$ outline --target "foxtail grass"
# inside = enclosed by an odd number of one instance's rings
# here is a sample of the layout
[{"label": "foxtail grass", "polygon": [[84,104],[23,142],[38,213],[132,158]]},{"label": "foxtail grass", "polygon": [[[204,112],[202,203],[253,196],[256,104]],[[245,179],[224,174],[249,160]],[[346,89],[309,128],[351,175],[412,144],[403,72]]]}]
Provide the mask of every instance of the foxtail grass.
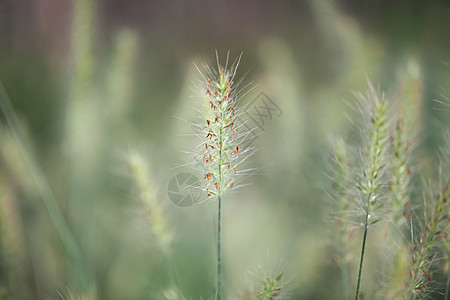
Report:
[{"label": "foxtail grass", "polygon": [[[362,225],[363,231],[362,242],[357,277],[355,299],[359,300],[360,296],[364,262],[366,252],[369,229],[383,218],[381,213],[384,208],[386,183],[384,179],[388,163],[388,141],[390,126],[390,115],[389,104],[384,94],[376,90],[370,82],[366,93],[357,93],[357,111],[359,118],[358,128],[362,143],[361,147],[350,147],[341,141],[335,145],[334,162],[334,170],[332,176],[334,187],[331,195],[335,200],[333,216],[336,232],[334,238],[337,255],[335,260],[341,272],[341,299],[348,299],[347,284],[351,241],[349,231],[354,223],[356,217],[361,218],[357,221],[358,227]],[[360,159],[353,162],[349,158],[350,153],[358,153]]]},{"label": "foxtail grass", "polygon": [[234,180],[226,178],[228,174],[237,173],[236,167],[231,165],[233,159],[232,155],[236,156],[240,149],[239,145],[233,142],[233,138],[236,134],[235,117],[236,113],[235,102],[232,89],[234,77],[239,60],[234,70],[227,70],[222,66],[218,65],[218,72],[210,73],[208,77],[205,77],[205,92],[210,98],[210,110],[205,121],[206,125],[205,127],[206,135],[204,144],[205,150],[202,160],[206,164],[216,165],[210,171],[206,173],[204,179],[208,180],[207,191],[207,197],[214,195],[217,196],[218,203],[217,212],[217,286],[216,299],[220,300],[222,295],[222,263],[221,244],[222,228],[221,211],[223,193],[234,186]]},{"label": "foxtail grass", "polygon": [[[444,144],[439,153],[440,157],[439,166],[436,168],[438,176],[432,179],[439,181],[439,184],[427,183],[424,188],[423,195],[423,218],[418,218],[419,224],[416,229],[412,222],[411,213],[404,211],[405,219],[410,221],[410,230],[411,232],[409,266],[408,272],[405,276],[403,293],[401,296],[405,299],[420,299],[425,297],[433,290],[434,280],[433,270],[439,271],[438,265],[442,266],[441,270],[446,280],[444,290],[444,299],[448,299],[449,277],[448,267],[450,250],[449,245],[450,220],[449,216],[450,208],[449,200],[450,196],[450,174],[449,170],[450,136],[447,136],[448,131],[444,131]],[[410,206],[406,203],[407,208]]]},{"label": "foxtail grass", "polygon": [[202,93],[206,100],[197,111],[198,115],[194,124],[194,134],[200,142],[194,155],[195,164],[203,173],[204,188],[207,199],[214,197],[217,201],[217,270],[216,299],[219,300],[223,298],[222,283],[222,208],[223,197],[226,192],[237,187],[237,176],[245,174],[246,170],[242,168],[242,164],[253,151],[252,147],[244,147],[243,143],[250,132],[243,130],[243,122],[239,118],[244,113],[244,107],[239,105],[240,100],[245,96],[247,86],[241,86],[242,80],[235,77],[240,61],[241,55],[229,66],[229,52],[224,66],[221,64],[216,52],[217,64],[217,69],[213,69],[204,64],[202,70],[196,66],[202,77],[201,81],[197,86],[198,90]]},{"label": "foxtail grass", "polygon": [[403,119],[399,118],[396,123],[390,138],[390,144],[389,169],[387,181],[389,185],[390,190],[387,196],[386,207],[387,216],[389,220],[388,227],[386,231],[388,238],[387,244],[391,250],[392,267],[389,275],[390,279],[387,288],[384,292],[386,294],[385,299],[396,299],[400,297],[404,288],[404,275],[407,271],[408,265],[408,249],[410,241],[407,233],[410,227],[412,215],[411,202],[410,195],[412,191],[412,185],[411,181],[412,177],[411,170],[411,147],[413,143],[408,137]]},{"label": "foxtail grass", "polygon": [[[450,147],[450,137],[440,154],[441,158],[439,177],[440,185],[431,184],[427,186],[439,186],[432,192],[424,192],[424,218],[417,218],[415,208],[411,204],[413,195],[420,194],[417,190],[413,191],[412,182],[413,181],[411,152],[417,133],[410,123],[405,125],[404,116],[394,116],[386,97],[370,85],[367,94],[357,94],[359,100],[358,107],[363,119],[361,132],[363,146],[353,152],[361,154],[361,170],[355,178],[351,169],[346,167],[347,156],[341,143],[336,144],[334,172],[332,176],[334,183],[333,196],[336,200],[334,216],[338,230],[344,225],[340,221],[344,220],[347,224],[351,224],[351,218],[346,218],[346,212],[356,196],[356,205],[363,217],[363,236],[357,280],[355,299],[360,299],[364,260],[366,253],[369,229],[380,220],[389,221],[384,233],[388,243],[392,250],[392,273],[386,274],[390,279],[387,289],[381,289],[382,299],[418,299],[430,294],[434,283],[433,270],[441,264],[444,276],[448,279],[449,247],[449,208],[448,199],[450,195],[449,188],[448,156]],[[339,243],[342,237],[336,234],[337,244],[338,262],[343,258],[342,247],[348,246],[349,240]],[[351,185],[357,183],[358,192],[353,196]],[[444,294],[448,297],[448,289],[449,281],[447,280]],[[341,279],[345,280],[345,274],[341,273]],[[345,300],[345,293],[341,295]],[[414,188],[420,189],[421,185]]]},{"label": "foxtail grass", "polygon": [[265,271],[260,265],[258,272],[255,274],[251,273],[252,277],[248,282],[248,286],[235,297],[232,299],[247,300],[266,300],[289,299],[287,294],[286,281],[286,277],[284,272],[278,271],[279,272],[269,271],[271,272]]},{"label": "foxtail grass", "polygon": [[384,95],[376,91],[374,87],[370,84],[368,92],[364,95],[358,94],[362,111],[368,113],[366,126],[362,132],[363,138],[365,138],[365,147],[362,151],[362,171],[358,183],[360,202],[364,217],[363,224],[363,236],[359,268],[356,289],[355,300],[360,299],[360,290],[367,239],[369,227],[381,220],[375,215],[383,206],[381,189],[383,184],[382,178],[386,168],[386,154],[388,143],[388,103]]},{"label": "foxtail grass", "polygon": [[450,225],[448,213],[450,208],[449,202],[450,194],[450,183],[447,182],[445,185],[440,187],[437,192],[431,195],[425,201],[433,203],[429,212],[431,214],[423,220],[422,230],[412,245],[411,263],[409,273],[409,278],[406,283],[406,287],[405,295],[407,299],[415,299],[425,294],[428,290],[428,285],[433,281],[433,274],[431,266],[438,256],[440,246],[442,241],[448,242],[448,233],[450,229]]},{"label": "foxtail grass", "polygon": [[171,250],[171,245],[174,235],[172,230],[170,229],[163,210],[161,199],[158,199],[150,173],[150,171],[144,158],[140,155],[136,153],[133,153],[127,156],[127,162],[130,173],[132,179],[138,196],[139,202],[145,214],[150,225],[150,229],[159,245],[165,254]]},{"label": "foxtail grass", "polygon": [[283,287],[283,273],[282,273],[277,276],[273,278],[267,274],[265,274],[262,286],[262,290],[256,295],[256,299],[259,300],[270,300],[277,299],[278,296],[282,293]]},{"label": "foxtail grass", "polygon": [[389,163],[392,174],[390,186],[391,192],[389,204],[390,202],[391,213],[394,225],[399,228],[408,220],[411,218],[410,209],[411,176],[410,160],[409,155],[411,142],[407,141],[405,135],[405,126],[403,120],[398,120],[395,130],[391,139],[391,150],[392,154]]}]

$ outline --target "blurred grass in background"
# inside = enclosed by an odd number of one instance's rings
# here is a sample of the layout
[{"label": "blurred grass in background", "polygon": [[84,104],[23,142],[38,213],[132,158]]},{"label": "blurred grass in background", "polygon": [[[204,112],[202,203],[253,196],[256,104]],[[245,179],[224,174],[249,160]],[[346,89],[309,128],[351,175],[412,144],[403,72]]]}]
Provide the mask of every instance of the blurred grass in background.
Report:
[{"label": "blurred grass in background", "polygon": [[[47,1],[3,0],[0,4],[0,78],[15,110],[8,115],[14,119],[25,146],[19,146],[4,115],[0,127],[0,296],[5,293],[12,299],[58,299],[91,295],[99,299],[150,299],[213,298],[215,281],[215,236],[214,205],[205,204],[182,208],[172,205],[167,196],[167,186],[173,175],[190,169],[174,169],[174,165],[186,162],[188,157],[179,152],[195,145],[191,138],[179,136],[189,129],[173,115],[189,120],[193,117],[192,103],[197,100],[192,82],[200,77],[191,62],[215,64],[214,49],[224,61],[228,49],[232,58],[244,51],[239,73],[259,85],[247,98],[248,103],[263,91],[284,113],[267,121],[264,132],[254,141],[258,149],[253,163],[262,173],[246,179],[250,186],[224,199],[224,264],[225,288],[229,297],[245,294],[261,265],[275,277],[282,272],[288,282],[285,288],[292,299],[335,299],[339,288],[339,273],[333,262],[329,242],[329,201],[324,191],[330,184],[326,174],[331,150],[328,142],[336,135],[356,139],[347,119],[355,100],[352,92],[366,89],[367,77],[403,104],[405,116],[416,116],[408,122],[419,142],[416,160],[428,177],[435,178],[436,149],[442,142],[442,132],[450,125],[449,110],[433,100],[445,100],[450,90],[450,4],[446,1],[229,1],[225,2],[112,0]],[[162,247],[141,202],[146,196],[159,206],[173,238],[168,250]],[[130,153],[138,153],[149,180],[149,190],[142,191],[129,168]],[[378,263],[376,251],[368,251],[367,265]],[[364,274],[363,289],[370,291],[370,274]]]}]

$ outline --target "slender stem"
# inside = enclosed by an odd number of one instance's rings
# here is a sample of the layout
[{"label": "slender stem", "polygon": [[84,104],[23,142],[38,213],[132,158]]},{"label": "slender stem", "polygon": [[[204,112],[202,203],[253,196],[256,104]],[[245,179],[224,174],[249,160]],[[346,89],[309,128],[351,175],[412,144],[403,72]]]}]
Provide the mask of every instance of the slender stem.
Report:
[{"label": "slender stem", "polygon": [[362,247],[360,263],[359,270],[357,285],[355,300],[358,300],[359,298],[362,271],[363,264],[365,251],[366,241],[367,237],[368,227],[369,211],[367,209],[365,221],[364,232]]},{"label": "slender stem", "polygon": [[[221,209],[222,175],[222,147],[223,139],[222,130],[223,126],[222,122],[223,118],[223,113],[221,110],[220,115],[220,120],[219,145],[219,161],[218,159],[219,176],[220,184],[219,182],[218,201],[218,208],[217,241],[217,248],[218,246],[217,253],[217,289],[216,300],[220,300],[221,298],[222,273],[221,266]],[[219,108],[222,109],[222,107]]]},{"label": "slender stem", "polygon": [[222,281],[221,262],[221,197],[219,194],[218,199],[218,224],[217,229],[218,233],[217,244],[218,249],[217,256],[217,290],[216,299],[219,300],[221,299],[221,285]]}]

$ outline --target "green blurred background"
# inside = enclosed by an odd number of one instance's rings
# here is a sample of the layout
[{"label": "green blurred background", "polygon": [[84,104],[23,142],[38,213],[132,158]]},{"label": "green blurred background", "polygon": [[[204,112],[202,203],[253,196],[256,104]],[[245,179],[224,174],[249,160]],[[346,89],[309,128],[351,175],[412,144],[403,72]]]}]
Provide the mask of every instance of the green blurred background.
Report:
[{"label": "green blurred background", "polygon": [[[433,100],[446,101],[450,87],[450,3],[444,0],[426,1],[360,1],[199,1],[89,0],[67,1],[45,0],[0,0],[0,78],[15,110],[5,112],[15,126],[14,131],[2,113],[0,129],[0,293],[12,299],[64,299],[86,295],[100,299],[179,299],[181,293],[188,299],[213,299],[215,283],[215,205],[206,203],[181,208],[168,201],[167,185],[174,175],[192,170],[173,167],[189,161],[189,156],[179,152],[195,147],[195,140],[182,135],[188,132],[186,124],[175,117],[192,120],[196,99],[193,81],[200,78],[192,63],[215,65],[215,49],[223,62],[228,51],[233,59],[243,52],[238,74],[258,85],[246,98],[249,102],[262,91],[279,106],[283,114],[267,122],[266,129],[253,144],[259,149],[251,163],[262,171],[245,179],[250,185],[235,193],[226,195],[224,202],[224,256],[225,288],[230,299],[235,299],[265,272],[285,274],[285,288],[291,299],[338,299],[339,278],[330,246],[330,201],[324,190],[331,186],[327,176],[331,141],[335,137],[354,138],[348,119],[352,117],[353,92],[366,90],[368,78],[395,99],[405,102],[416,110],[419,145],[426,172],[431,175],[442,131],[450,125],[449,110]],[[163,251],[154,230],[155,223],[142,208],[129,166],[130,153],[138,153],[149,169],[149,192],[161,210],[162,233],[174,236],[168,250]],[[362,287],[369,293],[378,287],[379,271],[366,267]],[[19,135],[20,144],[11,132]]]}]

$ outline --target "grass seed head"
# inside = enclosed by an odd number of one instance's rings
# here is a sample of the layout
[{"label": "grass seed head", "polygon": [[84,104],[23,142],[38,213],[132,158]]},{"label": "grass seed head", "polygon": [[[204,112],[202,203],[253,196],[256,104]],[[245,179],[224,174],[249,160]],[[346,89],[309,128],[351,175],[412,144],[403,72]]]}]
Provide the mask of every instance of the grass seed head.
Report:
[{"label": "grass seed head", "polygon": [[238,57],[232,65],[228,67],[228,54],[225,65],[221,65],[217,57],[217,69],[213,69],[204,64],[202,70],[196,66],[201,75],[201,80],[197,87],[206,98],[204,104],[198,109],[199,113],[197,119],[193,124],[195,134],[200,140],[198,151],[194,154],[196,162],[200,162],[197,166],[203,171],[204,184],[207,197],[214,195],[220,196],[228,190],[236,187],[237,176],[242,175],[249,171],[242,168],[242,164],[250,154],[254,151],[254,147],[248,147],[244,145],[249,135],[249,131],[245,129],[243,118],[245,106],[240,105],[242,98],[248,91],[248,85],[242,87],[242,79],[236,80],[236,74],[241,56]]},{"label": "grass seed head", "polygon": [[130,174],[138,195],[139,202],[145,212],[150,225],[152,233],[163,251],[169,251],[174,234],[167,222],[162,203],[158,198],[153,184],[151,174],[146,161],[140,154],[132,153],[127,158],[127,162]]}]

